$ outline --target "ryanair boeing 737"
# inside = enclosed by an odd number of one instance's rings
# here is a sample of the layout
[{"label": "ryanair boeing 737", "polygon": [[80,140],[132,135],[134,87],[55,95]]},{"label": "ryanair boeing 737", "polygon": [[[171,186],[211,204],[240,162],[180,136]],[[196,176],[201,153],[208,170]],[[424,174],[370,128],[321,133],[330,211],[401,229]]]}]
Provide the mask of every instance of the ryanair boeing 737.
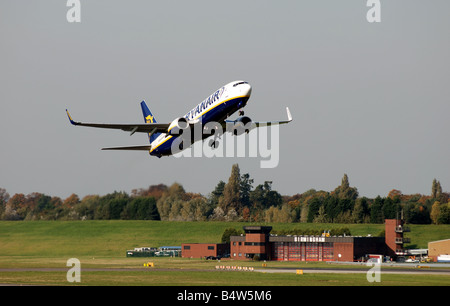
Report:
[{"label": "ryanair boeing 737", "polygon": [[[256,127],[263,125],[285,124],[293,120],[288,108],[286,108],[287,112],[288,120],[283,121],[253,122],[249,117],[245,116],[242,109],[247,103],[250,97],[252,89],[248,82],[242,81],[236,81],[228,84],[217,90],[182,117],[178,117],[170,123],[158,123],[144,101],[140,102],[145,122],[142,124],[108,124],[86,123],[78,122],[74,121],[66,109],[71,125],[111,129],[117,129],[130,132],[132,136],[135,132],[147,133],[149,138],[150,145],[104,148],[101,150],[141,150],[148,151],[150,155],[159,157],[164,156],[168,156],[173,154],[172,145],[175,140],[183,134],[181,130],[190,129],[199,124],[203,127],[212,126],[207,123],[217,123],[216,128],[223,128],[227,123],[234,124],[233,131],[235,135],[239,135],[250,130],[249,126]],[[214,136],[214,140],[210,142],[210,147],[214,147],[218,144],[215,140],[220,134],[209,131],[209,133],[202,133],[201,139],[192,139],[191,144],[198,140]],[[225,120],[239,109],[239,116],[235,121]],[[180,144],[180,150],[187,149],[187,145],[183,148],[183,143]],[[238,127],[246,127],[242,130]]]}]

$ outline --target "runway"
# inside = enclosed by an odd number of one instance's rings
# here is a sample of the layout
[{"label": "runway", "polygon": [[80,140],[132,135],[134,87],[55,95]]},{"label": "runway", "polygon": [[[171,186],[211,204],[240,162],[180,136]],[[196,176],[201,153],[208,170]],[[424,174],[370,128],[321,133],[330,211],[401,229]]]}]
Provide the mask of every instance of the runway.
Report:
[{"label": "runway", "polygon": [[[302,271],[303,274],[331,273],[344,274],[365,274],[369,272],[370,268],[369,267],[365,269],[361,268],[350,269],[330,268],[325,268],[321,269],[317,268],[282,268],[260,269],[254,269],[254,272],[271,273],[298,273],[298,271]],[[389,269],[381,268],[380,271],[383,274],[420,274],[445,275],[450,276],[450,270],[419,269],[410,269],[412,268],[404,269]]]},{"label": "runway", "polygon": [[[363,266],[365,267],[345,268],[305,268],[301,267],[297,268],[255,268],[252,272],[269,273],[292,273],[296,274],[299,270],[304,274],[315,274],[319,273],[324,274],[328,273],[347,274],[366,274],[374,266]],[[422,268],[412,267],[383,267],[383,265],[379,271],[383,274],[422,274],[443,275],[450,276],[450,269],[433,269],[426,267]],[[82,268],[81,271],[88,272],[152,272],[163,271],[167,272],[174,271],[182,271],[189,272],[191,271],[214,272],[218,270],[208,269],[190,269],[168,268]],[[67,272],[69,268],[0,268],[0,272]],[[222,272],[237,272],[230,270],[219,270]]]}]

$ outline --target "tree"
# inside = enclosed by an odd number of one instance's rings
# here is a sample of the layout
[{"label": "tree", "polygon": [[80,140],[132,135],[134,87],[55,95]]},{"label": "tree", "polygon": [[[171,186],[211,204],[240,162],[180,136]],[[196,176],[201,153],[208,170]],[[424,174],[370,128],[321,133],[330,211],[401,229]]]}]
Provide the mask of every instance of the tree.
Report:
[{"label": "tree", "polygon": [[252,203],[253,208],[257,210],[262,209],[266,209],[272,206],[276,207],[281,206],[282,202],[282,196],[276,191],[272,190],[272,181],[265,181],[263,185],[261,184],[256,187],[250,194],[250,200]]},{"label": "tree", "polygon": [[249,177],[251,176],[247,173],[241,176],[240,189],[240,199],[242,207],[251,207],[250,194],[254,180]]},{"label": "tree", "polygon": [[4,217],[4,213],[6,209],[6,205],[8,201],[10,196],[9,195],[6,190],[7,189],[1,188],[0,189],[0,219],[1,221]]},{"label": "tree", "polygon": [[370,207],[370,222],[373,223],[383,223],[383,215],[382,211],[383,203],[383,199],[379,196],[376,197],[374,201]]},{"label": "tree", "polygon": [[228,210],[228,212],[225,217],[225,221],[238,221],[239,219],[239,218],[238,214],[234,208],[232,208]]},{"label": "tree", "polygon": [[181,212],[182,220],[185,221],[201,221],[205,220],[209,213],[209,208],[207,204],[207,200],[203,197],[197,197],[190,200],[189,201],[183,202],[183,207],[182,205]]},{"label": "tree", "polygon": [[223,209],[219,206],[217,206],[213,211],[212,215],[210,216],[210,220],[217,221],[223,221],[225,217],[225,215]]},{"label": "tree", "polygon": [[341,185],[337,187],[334,191],[334,194],[340,199],[346,199],[355,200],[358,196],[358,192],[356,188],[355,187],[351,187],[349,186],[349,182],[347,174],[344,174],[344,175],[341,181]]},{"label": "tree", "polygon": [[181,211],[183,207],[183,201],[181,200],[176,200],[172,202],[168,218],[169,221],[182,221]]},{"label": "tree", "polygon": [[197,198],[190,200],[190,202],[194,202],[193,204],[195,208],[194,216],[194,220],[197,221],[206,221],[207,219],[211,214],[213,210],[213,208],[208,202],[206,198],[202,197],[203,198]]},{"label": "tree", "polygon": [[126,206],[123,210],[121,216],[122,219],[135,220],[160,220],[160,216],[157,209],[156,204],[156,200],[152,197],[135,197],[128,201]]},{"label": "tree", "polygon": [[433,224],[438,224],[438,220],[440,213],[440,203],[437,201],[436,200],[432,206],[430,216],[431,219]]},{"label": "tree", "polygon": [[224,182],[221,180],[216,186],[214,190],[214,191],[211,192],[208,198],[208,204],[214,209],[219,203],[220,198],[223,196],[224,186],[225,188],[225,182]]},{"label": "tree", "polygon": [[256,186],[254,190],[250,192],[250,202],[251,200],[253,210],[258,210],[265,209],[265,197],[264,186],[260,184],[261,185]]},{"label": "tree", "polygon": [[437,181],[434,177],[432,184],[431,197],[435,199],[436,197],[437,199]]},{"label": "tree", "polygon": [[102,220],[119,219],[122,211],[127,204],[129,197],[127,193],[114,191],[114,192],[101,197],[100,197],[97,205],[94,211],[94,219],[98,220]]},{"label": "tree", "polygon": [[5,220],[22,220],[25,218],[26,214],[25,208],[26,198],[24,194],[20,193],[18,194],[14,194],[8,201],[5,208],[4,217]]},{"label": "tree", "polygon": [[325,208],[325,212],[327,215],[330,222],[333,222],[335,219],[343,209],[342,210],[342,206],[345,206],[346,203],[342,202],[345,199],[340,199],[333,193],[332,193],[323,198],[322,202]]},{"label": "tree", "polygon": [[250,221],[250,210],[248,206],[245,206],[242,211],[242,215],[243,221],[248,222],[246,221]]},{"label": "tree", "polygon": [[265,181],[264,184],[264,188],[266,192],[265,198],[266,206],[273,206],[277,207],[281,206],[282,202],[282,197],[277,191],[273,190],[272,189],[272,181]]},{"label": "tree", "polygon": [[52,197],[41,193],[37,200],[37,206],[34,211],[29,212],[30,217],[27,216],[27,220],[37,219],[38,218],[42,220],[57,220],[60,215],[64,215],[65,213],[62,207],[62,200],[58,197]]},{"label": "tree", "polygon": [[10,196],[9,195],[6,190],[7,189],[1,188],[0,189],[0,219],[2,219],[4,211],[5,211],[7,202],[8,202]]},{"label": "tree", "polygon": [[389,198],[385,198],[382,210],[384,218],[387,219],[393,219],[397,218],[398,206],[398,204],[394,202],[395,201],[390,198],[388,197]]},{"label": "tree", "polygon": [[440,181],[437,182],[436,193],[436,197],[437,199],[441,199],[442,195],[442,188],[440,182]]},{"label": "tree", "polygon": [[364,198],[358,198],[355,203],[352,213],[352,218],[354,223],[361,224],[359,223],[364,223],[365,216],[367,211],[367,200],[364,196]]},{"label": "tree", "polygon": [[325,223],[329,222],[327,215],[326,215],[324,206],[320,206],[318,213],[318,215],[314,218],[313,222],[316,223]]},{"label": "tree", "polygon": [[394,200],[396,198],[400,198],[402,196],[402,192],[401,191],[396,189],[392,189],[388,194],[388,197]]},{"label": "tree", "polygon": [[183,187],[179,183],[174,183],[169,187],[167,191],[165,191],[161,197],[157,202],[157,207],[161,220],[175,220],[182,219],[180,215],[182,206],[183,206],[183,202],[187,199],[186,193]]},{"label": "tree", "polygon": [[101,198],[97,195],[87,195],[81,200],[80,204],[75,207],[75,211],[77,216],[82,220],[93,220],[94,218],[94,213],[95,209],[98,205]]},{"label": "tree", "polygon": [[308,215],[307,222],[311,223],[312,222],[313,222],[316,216],[319,212],[320,208],[324,206],[321,205],[323,204],[320,200],[319,198],[314,198],[309,202],[308,209]]},{"label": "tree", "polygon": [[450,224],[450,203],[448,204],[441,204],[440,209],[440,213],[438,217],[438,224]]},{"label": "tree", "polygon": [[217,185],[212,193],[213,196],[218,200],[222,195],[223,197],[223,193],[225,186],[225,182],[221,180]]},{"label": "tree", "polygon": [[443,194],[442,189],[440,182],[435,179],[433,179],[432,186],[431,196],[432,198],[440,200]]},{"label": "tree", "polygon": [[74,194],[71,194],[69,197],[64,200],[63,205],[64,206],[68,208],[72,208],[76,206],[76,205],[80,203],[80,199],[79,199],[78,195]]},{"label": "tree", "polygon": [[152,185],[147,189],[139,188],[141,189],[133,189],[131,192],[131,197],[154,197],[156,201],[160,198],[162,197],[163,193],[167,191],[168,187],[164,184],[160,184],[156,185]]},{"label": "tree", "polygon": [[221,240],[222,243],[230,243],[230,236],[239,236],[241,233],[242,232],[234,228],[226,228],[223,233]]},{"label": "tree", "polygon": [[223,196],[219,201],[219,205],[222,209],[226,215],[230,209],[234,209],[236,212],[240,212],[242,208],[241,198],[240,191],[241,185],[241,181],[240,170],[238,164],[233,164],[231,174],[227,183],[224,187]]}]

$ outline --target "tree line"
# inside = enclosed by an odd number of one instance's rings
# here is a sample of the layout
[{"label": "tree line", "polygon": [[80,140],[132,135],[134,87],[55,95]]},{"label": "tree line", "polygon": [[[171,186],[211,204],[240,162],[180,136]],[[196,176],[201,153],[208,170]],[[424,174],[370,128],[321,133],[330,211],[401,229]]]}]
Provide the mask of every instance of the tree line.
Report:
[{"label": "tree line", "polygon": [[133,189],[130,194],[116,191],[105,196],[89,195],[80,199],[75,193],[64,199],[39,193],[33,193],[26,195],[20,193],[10,196],[5,189],[0,188],[0,220],[157,220],[180,221],[231,221],[254,222],[289,222],[342,223],[383,223],[385,219],[403,217],[407,223],[418,224],[450,224],[450,193],[443,192],[439,181],[433,179],[431,195],[416,194],[404,195],[400,190],[392,189],[386,197],[367,198],[359,196],[357,188],[350,186],[348,177],[345,173],[340,184],[332,191],[318,191],[311,189],[303,193],[290,196],[283,196],[272,188],[272,181],[267,181],[254,187],[254,181],[247,172],[241,175],[239,165],[235,163],[231,170],[231,174],[227,182],[219,181],[214,190],[207,195],[196,193],[186,192],[181,184],[175,183],[169,186],[163,184],[153,185],[148,188]]}]

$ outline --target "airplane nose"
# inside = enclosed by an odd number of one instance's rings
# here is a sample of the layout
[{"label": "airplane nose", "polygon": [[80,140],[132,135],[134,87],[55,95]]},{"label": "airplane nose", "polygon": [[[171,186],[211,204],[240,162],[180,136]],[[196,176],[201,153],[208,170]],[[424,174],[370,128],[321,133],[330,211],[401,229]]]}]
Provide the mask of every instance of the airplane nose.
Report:
[{"label": "airplane nose", "polygon": [[251,88],[250,84],[242,84],[241,87],[241,91],[242,95],[250,97],[249,96],[251,95],[252,87]]}]

